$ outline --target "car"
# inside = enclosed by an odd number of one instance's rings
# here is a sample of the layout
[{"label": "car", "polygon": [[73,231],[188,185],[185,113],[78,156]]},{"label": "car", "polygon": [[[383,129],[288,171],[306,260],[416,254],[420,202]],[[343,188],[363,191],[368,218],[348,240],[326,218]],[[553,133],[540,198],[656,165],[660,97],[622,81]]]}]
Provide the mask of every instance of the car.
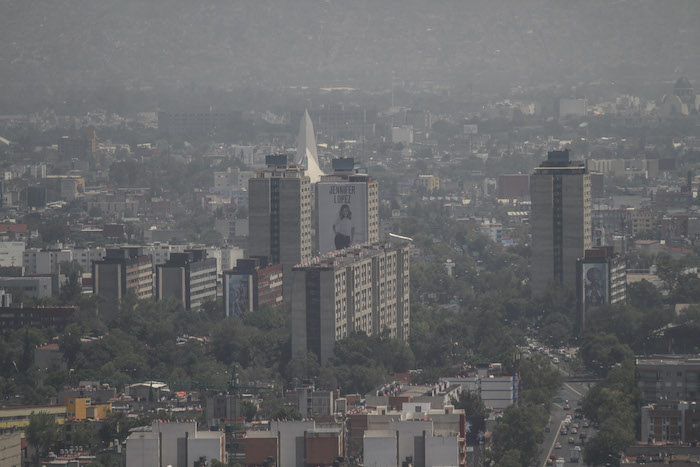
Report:
[{"label": "car", "polygon": [[546,465],[553,465],[553,460],[550,458],[549,457],[546,461]]},{"label": "car", "polygon": [[549,426],[546,426],[544,430],[547,433],[549,433],[551,430]]},{"label": "car", "polygon": [[582,423],[583,428],[586,428],[590,427],[590,424],[588,420],[584,420],[583,425]]},{"label": "car", "polygon": [[556,442],[554,446],[555,449],[561,449],[562,446],[560,442]]},{"label": "car", "polygon": [[578,452],[582,451],[581,446],[575,446],[574,449],[574,451],[578,451]]},{"label": "car", "polygon": [[563,428],[560,433],[563,437],[564,436],[568,435],[568,430],[565,428]]},{"label": "car", "polygon": [[571,433],[573,434],[576,434],[578,431],[576,427],[574,427],[571,429]]},{"label": "car", "polygon": [[588,434],[584,431],[585,432],[580,432],[579,434],[579,438],[583,440],[586,439],[587,435]]},{"label": "car", "polygon": [[571,405],[567,403],[566,403],[563,408],[565,409],[563,410],[569,410],[571,409]]},{"label": "car", "polygon": [[570,444],[574,444],[575,442],[575,441],[574,437],[569,437],[568,439],[568,443]]}]

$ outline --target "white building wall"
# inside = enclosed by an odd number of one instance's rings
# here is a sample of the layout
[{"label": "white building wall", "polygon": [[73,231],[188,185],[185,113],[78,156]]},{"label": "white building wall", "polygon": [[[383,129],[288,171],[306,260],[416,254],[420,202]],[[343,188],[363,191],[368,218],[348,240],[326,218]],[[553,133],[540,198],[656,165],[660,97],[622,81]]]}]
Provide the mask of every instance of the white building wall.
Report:
[{"label": "white building wall", "polygon": [[450,466],[459,467],[459,441],[457,437],[426,437],[425,442],[425,466]]},{"label": "white building wall", "polygon": [[23,256],[25,248],[25,242],[0,242],[0,267],[19,266],[23,266]]},{"label": "white building wall", "polygon": [[276,421],[270,423],[270,431],[274,433],[279,431],[279,440],[280,458],[277,464],[278,467],[295,467],[303,464],[304,434],[307,431],[315,431],[315,421],[300,421],[282,422]]},{"label": "white building wall", "polygon": [[413,457],[415,460],[415,437],[423,437],[423,431],[427,436],[431,436],[433,431],[431,421],[426,421],[412,420],[410,421],[395,421],[390,423],[390,431],[394,432],[398,432],[398,450],[399,462],[405,461],[407,457]]},{"label": "white building wall", "polygon": [[153,436],[152,432],[146,432],[142,433],[134,433],[129,436],[126,441],[126,467],[159,467],[158,456],[159,451],[158,442],[158,438]]},{"label": "white building wall", "polygon": [[364,467],[396,467],[398,464],[396,455],[397,451],[397,441],[395,436],[388,432],[383,435],[375,434],[370,431],[366,431],[363,440],[364,462]]}]

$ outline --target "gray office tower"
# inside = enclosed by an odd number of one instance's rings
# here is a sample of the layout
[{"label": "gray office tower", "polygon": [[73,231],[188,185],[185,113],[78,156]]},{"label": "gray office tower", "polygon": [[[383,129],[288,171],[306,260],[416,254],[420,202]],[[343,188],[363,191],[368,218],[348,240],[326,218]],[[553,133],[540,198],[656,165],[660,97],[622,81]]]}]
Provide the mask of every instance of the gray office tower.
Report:
[{"label": "gray office tower", "polygon": [[584,257],[585,249],[590,249],[592,244],[591,207],[591,188],[590,177],[583,161],[571,161],[569,150],[549,152],[546,161],[536,168],[530,180],[530,188],[532,207],[531,219],[532,239],[532,252],[531,281],[533,294],[543,293],[550,283],[565,285],[576,291],[577,259]]},{"label": "gray office tower", "polygon": [[309,260],[312,252],[311,225],[311,196],[310,179],[297,164],[287,163],[287,155],[272,155],[266,157],[267,169],[258,171],[255,176],[249,180],[249,256],[263,256],[268,258],[270,264],[282,264],[284,273],[287,274],[293,266]]}]

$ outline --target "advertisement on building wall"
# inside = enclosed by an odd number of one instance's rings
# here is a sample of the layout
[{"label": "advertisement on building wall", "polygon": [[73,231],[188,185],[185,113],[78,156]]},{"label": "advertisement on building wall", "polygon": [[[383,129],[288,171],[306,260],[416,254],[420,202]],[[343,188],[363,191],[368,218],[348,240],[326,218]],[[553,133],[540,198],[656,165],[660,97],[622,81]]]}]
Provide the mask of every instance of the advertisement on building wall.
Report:
[{"label": "advertisement on building wall", "polygon": [[368,238],[368,229],[367,222],[368,214],[367,187],[365,183],[342,182],[336,183],[330,182],[324,183],[317,183],[318,197],[318,216],[319,222],[318,226],[319,248],[321,254],[343,249],[353,245],[366,242]]},{"label": "advertisement on building wall", "polygon": [[242,316],[248,309],[250,301],[250,276],[247,274],[229,274],[225,276],[224,287],[224,296],[226,300],[225,307],[227,317],[236,316]]},{"label": "advertisement on building wall", "polygon": [[589,311],[602,305],[608,302],[608,281],[606,264],[600,263],[589,263],[583,265],[583,310],[585,315]]}]

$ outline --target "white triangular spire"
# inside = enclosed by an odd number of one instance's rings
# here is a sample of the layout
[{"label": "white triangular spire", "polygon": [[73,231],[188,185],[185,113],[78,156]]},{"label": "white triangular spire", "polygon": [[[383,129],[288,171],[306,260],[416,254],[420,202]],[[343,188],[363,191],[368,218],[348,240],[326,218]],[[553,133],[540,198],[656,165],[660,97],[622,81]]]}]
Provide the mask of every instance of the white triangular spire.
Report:
[{"label": "white triangular spire", "polygon": [[297,163],[306,169],[306,173],[310,178],[311,183],[319,182],[322,175],[325,175],[319,166],[315,136],[312,122],[307,109],[304,114],[301,120],[297,140]]}]

